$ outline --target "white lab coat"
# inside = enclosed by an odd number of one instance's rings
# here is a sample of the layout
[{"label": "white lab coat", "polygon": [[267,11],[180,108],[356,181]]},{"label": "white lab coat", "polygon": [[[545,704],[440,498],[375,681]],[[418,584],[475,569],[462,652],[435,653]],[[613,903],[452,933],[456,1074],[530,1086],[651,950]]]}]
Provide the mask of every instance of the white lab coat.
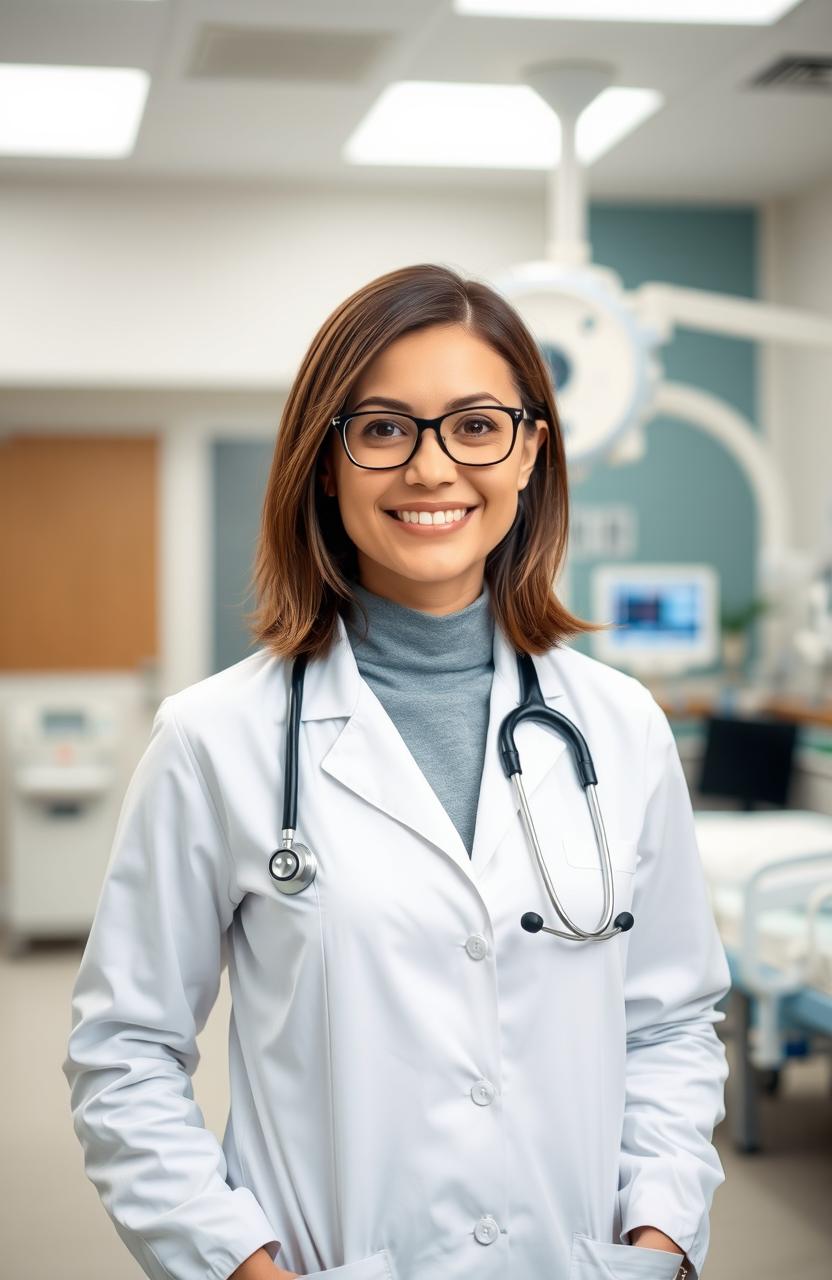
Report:
[{"label": "white lab coat", "polygon": [[[519,918],[530,909],[558,928],[496,749],[498,725],[520,697],[514,652],[495,625],[495,670],[473,858],[376,696],[360,675],[341,619],[337,647],[307,669],[300,738],[298,838],[318,855],[318,878],[301,894],[281,895],[268,873],[269,856],[280,844],[284,742],[289,666],[262,651],[163,700],[124,799],[106,880],[76,985],[66,1073],[87,1170],[127,1247],[154,1280],[222,1280],[261,1244],[287,1270],[339,1280],[671,1280],[682,1255],[630,1246],[627,1232],[640,1225],[658,1226],[686,1251],[697,1275],[706,1255],[711,1197],[725,1176],[710,1137],[723,1112],[726,1054],[713,1026],[730,977],[706,894],[686,784],[667,719],[642,683],[565,645],[534,659],[546,702],[574,719],[590,743],[614,869],[616,911],[633,910],[633,931],[599,943],[577,943],[522,930]],[[562,738],[527,722],[517,729],[525,786],[547,864],[568,912],[591,929],[602,911],[601,880],[587,803]],[[222,1145],[205,1129],[191,1090],[197,1036],[215,999],[226,954],[233,1005],[230,1041],[231,1112]]]}]

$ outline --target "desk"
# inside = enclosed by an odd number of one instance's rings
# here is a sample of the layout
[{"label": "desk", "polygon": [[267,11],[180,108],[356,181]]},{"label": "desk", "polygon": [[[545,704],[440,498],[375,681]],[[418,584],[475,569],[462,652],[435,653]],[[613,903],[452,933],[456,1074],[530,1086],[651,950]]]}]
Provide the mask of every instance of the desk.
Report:
[{"label": "desk", "polygon": [[768,715],[802,725],[809,725],[832,730],[832,702],[816,703],[804,696],[788,694],[771,694],[750,686],[712,686],[701,688],[681,684],[670,688],[666,682],[654,685],[645,680],[646,685],[670,719],[703,719],[713,714]]},{"label": "desk", "polygon": [[790,799],[792,805],[832,816],[832,704],[813,704],[810,699],[794,694],[772,694],[758,687],[726,685],[715,678],[704,677],[697,679],[692,677],[685,680],[644,682],[670,720],[695,808],[734,808],[733,802],[712,797],[703,797],[697,792],[705,737],[705,720],[712,714],[745,716],[768,715],[798,723],[800,730],[795,756],[795,768]]}]

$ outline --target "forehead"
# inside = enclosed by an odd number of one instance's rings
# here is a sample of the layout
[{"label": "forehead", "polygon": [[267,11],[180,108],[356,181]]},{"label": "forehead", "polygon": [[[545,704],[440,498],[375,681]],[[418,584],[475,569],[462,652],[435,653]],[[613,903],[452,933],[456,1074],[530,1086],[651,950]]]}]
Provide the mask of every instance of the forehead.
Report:
[{"label": "forehead", "polygon": [[511,366],[488,342],[461,326],[433,326],[404,335],[393,342],[370,362],[353,389],[353,401],[373,393],[394,396],[416,406],[442,408],[448,399],[485,388],[501,398],[516,395]]}]

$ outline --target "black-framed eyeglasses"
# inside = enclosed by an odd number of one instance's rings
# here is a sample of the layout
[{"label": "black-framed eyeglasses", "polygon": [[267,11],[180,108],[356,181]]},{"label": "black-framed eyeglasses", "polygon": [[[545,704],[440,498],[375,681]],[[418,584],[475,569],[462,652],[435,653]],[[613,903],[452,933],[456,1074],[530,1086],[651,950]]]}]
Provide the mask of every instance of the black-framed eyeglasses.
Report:
[{"label": "black-framed eyeglasses", "polygon": [[415,417],[409,414],[378,409],[338,415],[331,420],[331,426],[338,431],[348,457],[355,465],[367,469],[392,469],[407,464],[418,449],[422,435],[428,429],[435,429],[439,446],[454,462],[468,466],[492,465],[506,459],[512,453],[520,421],[533,421],[523,409],[492,405],[481,405],[448,412],[432,419]]}]

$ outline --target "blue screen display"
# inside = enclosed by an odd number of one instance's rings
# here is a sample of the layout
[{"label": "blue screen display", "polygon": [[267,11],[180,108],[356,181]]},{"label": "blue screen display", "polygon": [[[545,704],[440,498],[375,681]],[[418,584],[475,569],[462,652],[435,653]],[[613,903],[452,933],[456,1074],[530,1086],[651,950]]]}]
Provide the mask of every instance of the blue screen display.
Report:
[{"label": "blue screen display", "polygon": [[678,644],[683,647],[699,640],[702,632],[705,606],[702,588],[694,582],[665,584],[634,583],[617,585],[613,593],[613,622],[623,630],[608,633],[614,642],[624,645],[631,643],[641,645],[655,643],[657,647]]}]

